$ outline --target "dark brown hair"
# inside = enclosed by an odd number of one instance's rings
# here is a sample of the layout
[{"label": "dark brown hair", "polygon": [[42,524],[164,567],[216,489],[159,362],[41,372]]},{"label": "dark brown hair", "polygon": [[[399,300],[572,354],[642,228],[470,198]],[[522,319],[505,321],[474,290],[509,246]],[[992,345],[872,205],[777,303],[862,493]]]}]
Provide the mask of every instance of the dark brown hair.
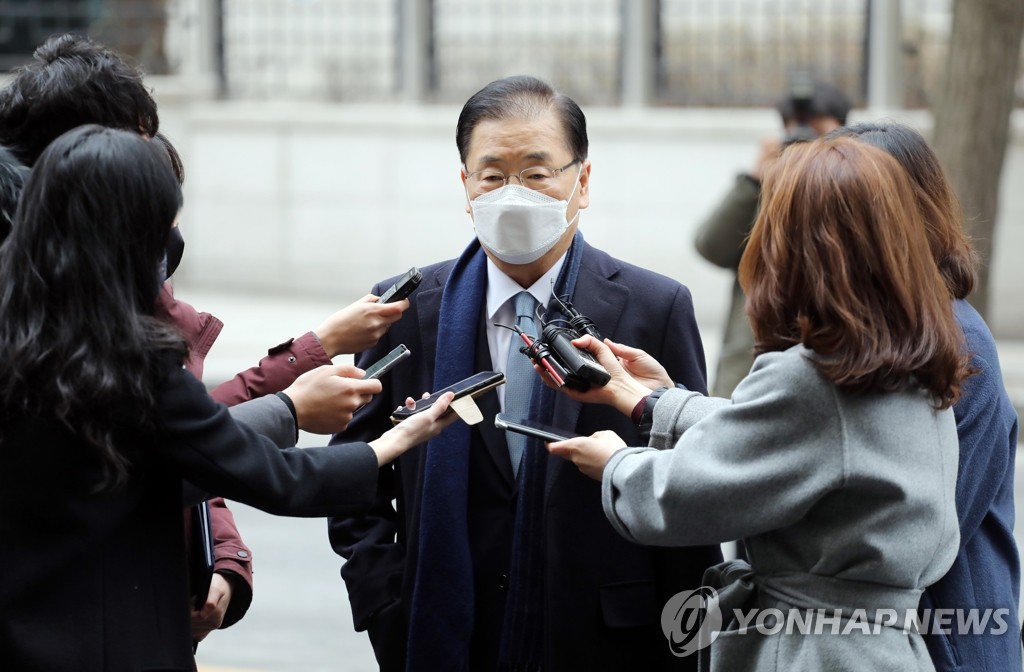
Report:
[{"label": "dark brown hair", "polygon": [[847,136],[882,149],[894,157],[908,174],[916,188],[916,196],[920,213],[923,218],[933,255],[950,291],[955,298],[964,299],[973,291],[976,282],[977,255],[962,225],[962,212],[957,198],[936,155],[917,131],[903,124],[869,122],[833,130],[827,137]]},{"label": "dark brown hair", "polygon": [[967,373],[961,331],[953,316],[951,297],[933,259],[909,178],[896,160],[880,149],[844,137],[798,144],[786,149],[764,176],[761,207],[739,268],[739,279],[747,295],[747,309],[756,338],[756,353],[783,350],[800,343],[816,353],[815,366],[821,374],[838,386],[854,393],[901,390],[914,385],[927,390],[937,407],[948,408],[959,396],[960,384]]}]

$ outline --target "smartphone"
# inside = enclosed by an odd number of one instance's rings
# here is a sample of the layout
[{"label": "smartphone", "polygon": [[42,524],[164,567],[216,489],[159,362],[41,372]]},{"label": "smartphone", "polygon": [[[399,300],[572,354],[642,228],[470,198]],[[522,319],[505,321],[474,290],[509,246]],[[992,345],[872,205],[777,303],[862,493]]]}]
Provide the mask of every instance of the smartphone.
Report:
[{"label": "smartphone", "polygon": [[413,267],[378,298],[378,303],[387,303],[399,301],[409,296],[422,280],[422,273],[415,267]]},{"label": "smartphone", "polygon": [[411,355],[411,351],[402,343],[382,358],[367,368],[362,379],[377,379],[381,377],[402,361]]},{"label": "smartphone", "polygon": [[554,442],[579,437],[577,434],[527,419],[512,419],[500,412],[495,418],[494,423],[497,428],[522,434],[540,439],[546,442]]},{"label": "smartphone", "polygon": [[192,603],[195,608],[201,608],[207,599],[211,584],[215,561],[214,546],[214,538],[208,501],[204,501],[191,507],[191,542],[189,546],[189,580]]},{"label": "smartphone", "polygon": [[504,383],[506,378],[502,372],[484,371],[435,392],[425,398],[416,401],[415,407],[411,409],[402,405],[391,416],[392,422],[397,423],[429,408],[446,392],[453,391],[456,399],[467,396],[475,397]]}]

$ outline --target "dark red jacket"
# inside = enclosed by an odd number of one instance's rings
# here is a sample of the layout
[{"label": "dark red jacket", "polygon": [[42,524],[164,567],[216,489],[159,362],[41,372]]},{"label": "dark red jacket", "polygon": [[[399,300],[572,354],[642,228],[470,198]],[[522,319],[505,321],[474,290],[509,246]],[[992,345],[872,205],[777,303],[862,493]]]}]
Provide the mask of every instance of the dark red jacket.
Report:
[{"label": "dark red jacket", "polygon": [[[215,400],[229,406],[282,390],[303,373],[331,361],[315,334],[308,332],[297,339],[291,339],[270,349],[258,365],[237,374],[230,380],[219,385],[209,393]],[[211,523],[214,533],[215,571],[229,577],[236,576],[241,580],[232,581],[232,598],[222,628],[232,625],[243,617],[251,603],[253,586],[251,551],[242,541],[232,514],[221,497],[210,500]],[[161,307],[179,329],[189,346],[189,357],[185,368],[201,381],[205,358],[223,328],[223,322],[209,313],[197,311],[193,306],[174,297],[170,282],[164,284],[159,301]],[[186,526],[191,520],[186,515]]]}]

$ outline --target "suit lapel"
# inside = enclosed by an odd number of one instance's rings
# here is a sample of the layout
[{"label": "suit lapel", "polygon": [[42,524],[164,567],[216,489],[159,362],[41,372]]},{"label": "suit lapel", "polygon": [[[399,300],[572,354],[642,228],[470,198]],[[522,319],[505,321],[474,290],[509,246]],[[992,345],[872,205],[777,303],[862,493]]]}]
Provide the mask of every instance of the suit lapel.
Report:
[{"label": "suit lapel", "polygon": [[417,314],[420,342],[422,346],[422,353],[412,353],[426,358],[425,364],[432,390],[433,384],[435,358],[437,350],[437,340],[438,322],[443,291],[447,276],[451,268],[451,264],[446,264],[435,270],[431,284],[420,289],[411,297]]}]

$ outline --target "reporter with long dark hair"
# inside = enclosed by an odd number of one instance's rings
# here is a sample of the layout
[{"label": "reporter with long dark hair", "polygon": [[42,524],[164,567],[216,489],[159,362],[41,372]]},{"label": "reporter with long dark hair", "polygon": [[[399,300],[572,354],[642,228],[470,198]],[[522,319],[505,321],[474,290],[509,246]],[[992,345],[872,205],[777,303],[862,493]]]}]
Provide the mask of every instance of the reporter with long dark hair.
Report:
[{"label": "reporter with long dark hair", "polygon": [[[35,164],[43,150],[61,134],[86,123],[136,132],[165,145],[180,182],[185,167],[171,145],[161,138],[157,105],[141,71],[108,47],[76,34],[53,35],[36,49],[31,60],[15,71],[0,92],[0,140],[28,167]],[[214,399],[232,407],[232,415],[265,435],[294,444],[295,426],[318,433],[334,433],[344,430],[367,387],[381,383],[351,379],[353,366],[332,363],[332,358],[370,347],[410,305],[408,301],[380,304],[367,296],[328,316],[317,328],[271,347],[260,361],[209,391]],[[195,638],[203,639],[213,627],[227,628],[243,617],[253,597],[253,554],[243,541],[231,513],[220,497],[210,499],[210,525],[214,531],[214,575],[206,599],[198,608],[193,621]],[[168,242],[165,282],[159,295],[157,311],[175,324],[188,346],[187,369],[201,381],[205,362],[224,325],[217,317],[175,297],[171,279],[184,250],[184,238],[177,232]],[[3,170],[4,159],[0,156],[0,181],[17,189],[0,189],[5,207],[21,188],[18,174]],[[293,402],[293,413],[277,395],[280,391]],[[192,503],[194,492],[186,494],[186,502]]]},{"label": "reporter with long dark hair", "polygon": [[440,432],[455,416],[440,419],[450,398],[371,441],[320,448],[279,450],[271,441],[232,421],[229,415],[182,366],[187,350],[173,327],[153,316],[160,284],[158,268],[181,201],[181,190],[160,147],[133,133],[86,125],[62,135],[43,153],[26,183],[12,235],[0,249],[0,453],[4,461],[0,486],[0,661],[17,670],[193,670],[181,500],[183,478],[210,492],[281,515],[326,516],[372,502],[379,466]]},{"label": "reporter with long dark hair", "polygon": [[28,170],[6,147],[0,146],[0,244],[4,241],[10,231],[23,183],[27,176]]}]

